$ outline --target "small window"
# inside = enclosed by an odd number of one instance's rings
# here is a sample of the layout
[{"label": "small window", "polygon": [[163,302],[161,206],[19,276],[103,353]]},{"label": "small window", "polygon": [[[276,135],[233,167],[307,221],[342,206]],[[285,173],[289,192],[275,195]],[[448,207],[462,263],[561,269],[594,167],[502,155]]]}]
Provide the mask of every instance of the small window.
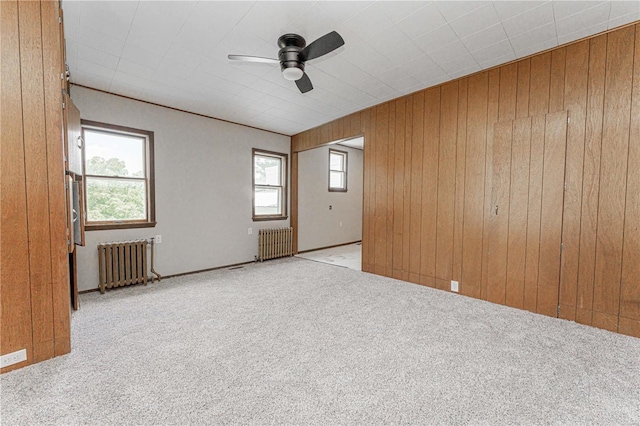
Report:
[{"label": "small window", "polygon": [[155,227],[154,182],[153,143],[153,132],[82,120],[82,125],[85,190],[86,230],[147,227]]},{"label": "small window", "polygon": [[347,192],[347,158],[348,154],[347,152],[330,149],[329,152],[329,192]]},{"label": "small window", "polygon": [[272,152],[253,149],[253,220],[278,220],[287,218],[286,186],[287,178],[287,154],[276,153]]}]

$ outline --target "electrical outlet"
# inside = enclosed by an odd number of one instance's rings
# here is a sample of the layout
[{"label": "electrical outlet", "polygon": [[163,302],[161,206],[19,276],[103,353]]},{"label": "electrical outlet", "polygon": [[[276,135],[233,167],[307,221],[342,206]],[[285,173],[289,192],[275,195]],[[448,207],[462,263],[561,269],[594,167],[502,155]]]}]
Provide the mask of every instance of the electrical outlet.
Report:
[{"label": "electrical outlet", "polygon": [[156,235],[154,239],[154,241],[157,245],[158,244],[162,243],[162,236],[160,235]]},{"label": "electrical outlet", "polygon": [[248,235],[252,235],[252,228],[248,228]]},{"label": "electrical outlet", "polygon": [[10,366],[18,363],[27,360],[27,356],[26,349],[21,349],[21,350],[1,356],[0,359],[0,367],[2,368]]},{"label": "electrical outlet", "polygon": [[451,291],[457,293],[459,290],[459,285],[458,281],[453,281],[452,279],[451,284]]}]

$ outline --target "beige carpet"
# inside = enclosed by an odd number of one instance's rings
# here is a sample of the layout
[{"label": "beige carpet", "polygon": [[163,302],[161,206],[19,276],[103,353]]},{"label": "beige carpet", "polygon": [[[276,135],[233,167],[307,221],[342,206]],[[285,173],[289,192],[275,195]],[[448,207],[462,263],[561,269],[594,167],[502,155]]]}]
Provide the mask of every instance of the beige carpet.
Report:
[{"label": "beige carpet", "polygon": [[224,270],[165,280],[159,283],[82,296],[82,309],[73,315],[72,332],[73,353],[0,376],[1,425],[71,425],[356,424],[438,424],[534,425],[557,424],[638,425],[640,421],[640,340],[378,276],[295,258],[252,264],[238,270]]}]

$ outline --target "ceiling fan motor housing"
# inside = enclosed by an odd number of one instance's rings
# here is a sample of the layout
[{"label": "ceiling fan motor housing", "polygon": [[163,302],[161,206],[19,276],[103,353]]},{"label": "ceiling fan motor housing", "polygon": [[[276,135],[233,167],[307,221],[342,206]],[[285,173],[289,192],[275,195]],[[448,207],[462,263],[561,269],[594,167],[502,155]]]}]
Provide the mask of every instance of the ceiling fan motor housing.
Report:
[{"label": "ceiling fan motor housing", "polygon": [[[303,37],[296,34],[285,34],[278,39],[278,44],[281,48],[278,55],[283,73],[287,79],[296,80],[301,77],[304,71],[304,60],[303,52],[306,42]],[[300,70],[300,71],[291,70],[287,72],[287,70],[293,68]],[[290,75],[293,78],[289,78]]]}]

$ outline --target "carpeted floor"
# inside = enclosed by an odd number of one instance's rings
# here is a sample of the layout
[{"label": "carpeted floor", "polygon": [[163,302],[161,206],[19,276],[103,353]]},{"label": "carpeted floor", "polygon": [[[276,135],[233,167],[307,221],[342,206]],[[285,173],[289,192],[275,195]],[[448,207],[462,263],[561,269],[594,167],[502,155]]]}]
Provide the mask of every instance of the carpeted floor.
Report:
[{"label": "carpeted floor", "polygon": [[352,244],[325,249],[317,250],[295,255],[298,257],[319,262],[340,266],[360,271],[362,270],[361,262],[362,254],[362,246],[360,242]]},{"label": "carpeted floor", "polygon": [[292,258],[249,265],[242,269],[217,271],[167,280],[159,283],[82,296],[82,309],[72,316],[73,353],[1,376],[1,421],[3,425],[85,425],[286,424],[636,424],[640,423],[640,340],[344,268]]}]

